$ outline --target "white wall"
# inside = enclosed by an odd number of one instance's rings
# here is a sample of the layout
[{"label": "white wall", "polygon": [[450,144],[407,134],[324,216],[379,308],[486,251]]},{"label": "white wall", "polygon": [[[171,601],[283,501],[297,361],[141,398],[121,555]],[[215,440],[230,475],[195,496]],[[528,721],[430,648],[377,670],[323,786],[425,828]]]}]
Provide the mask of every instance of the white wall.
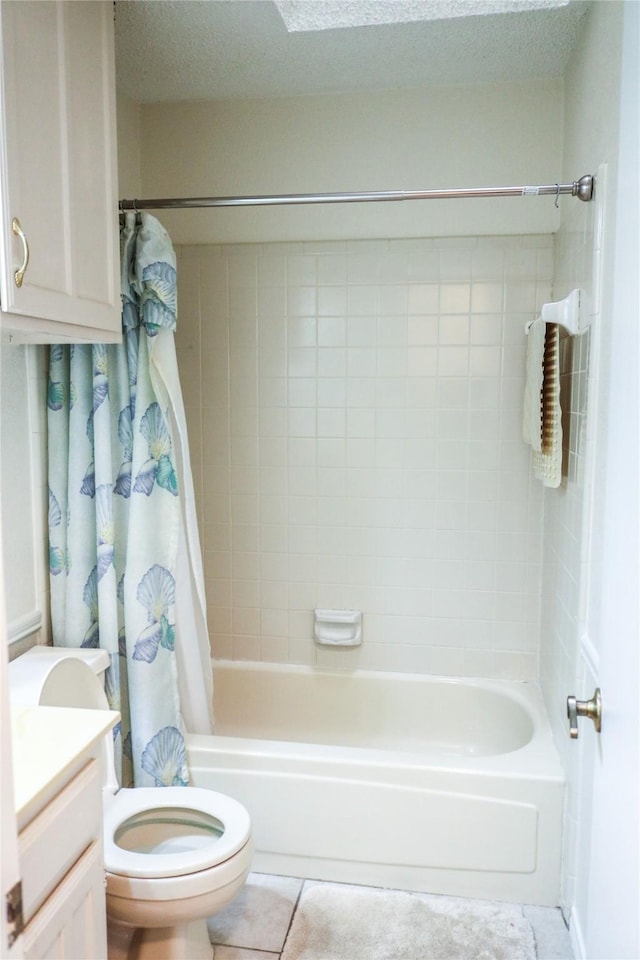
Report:
[{"label": "white wall", "polygon": [[120,199],[129,199],[139,197],[141,192],[141,159],[140,136],[141,106],[118,92],[116,105],[117,111],[118,172],[118,193]]},{"label": "white wall", "polygon": [[9,641],[12,645],[11,656],[16,655],[35,641],[45,642],[50,635],[46,521],[47,509],[46,474],[46,375],[44,366],[45,348],[12,345],[4,338],[0,350],[0,409],[2,413],[0,424],[0,452],[2,503],[2,542],[4,555],[5,589]]},{"label": "white wall", "polygon": [[[439,86],[356,95],[300,97],[286,99],[145,105],[142,112],[142,176],[145,195],[156,197],[306,193],[555,183],[560,175],[562,144],[562,80],[550,79],[530,82],[472,86]],[[552,199],[461,200],[165,212],[161,216],[176,243],[226,243],[301,240],[547,233],[557,228],[558,216]],[[586,172],[581,168],[571,171],[571,181]]]}]

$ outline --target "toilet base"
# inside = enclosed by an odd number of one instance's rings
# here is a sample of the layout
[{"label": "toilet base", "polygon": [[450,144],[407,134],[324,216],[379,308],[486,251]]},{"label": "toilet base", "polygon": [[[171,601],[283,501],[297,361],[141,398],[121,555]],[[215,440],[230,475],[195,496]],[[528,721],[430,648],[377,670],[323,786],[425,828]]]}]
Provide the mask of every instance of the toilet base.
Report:
[{"label": "toilet base", "polygon": [[108,924],[108,960],[187,960],[213,960],[213,948],[209,939],[206,920],[202,919],[170,927],[138,928],[109,919]]}]

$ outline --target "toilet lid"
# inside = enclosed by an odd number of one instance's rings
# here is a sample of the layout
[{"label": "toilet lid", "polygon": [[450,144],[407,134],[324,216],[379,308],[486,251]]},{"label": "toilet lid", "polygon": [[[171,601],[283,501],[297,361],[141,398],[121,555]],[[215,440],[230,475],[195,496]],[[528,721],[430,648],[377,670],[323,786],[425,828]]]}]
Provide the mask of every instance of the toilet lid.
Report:
[{"label": "toilet lid", "polygon": [[248,842],[250,835],[250,818],[245,808],[230,797],[205,789],[192,787],[122,789],[108,800],[104,820],[104,859],[107,872],[124,876],[149,879],[181,876],[210,868],[231,858]]}]

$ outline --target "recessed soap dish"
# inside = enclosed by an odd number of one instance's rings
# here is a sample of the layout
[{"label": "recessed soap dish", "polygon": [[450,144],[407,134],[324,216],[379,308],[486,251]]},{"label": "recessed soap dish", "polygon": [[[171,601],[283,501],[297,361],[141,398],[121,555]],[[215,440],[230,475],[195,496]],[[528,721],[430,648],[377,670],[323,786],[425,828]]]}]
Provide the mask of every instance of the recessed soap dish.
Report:
[{"label": "recessed soap dish", "polygon": [[361,611],[349,610],[314,609],[314,637],[319,644],[334,646],[356,646],[362,643],[362,616]]}]

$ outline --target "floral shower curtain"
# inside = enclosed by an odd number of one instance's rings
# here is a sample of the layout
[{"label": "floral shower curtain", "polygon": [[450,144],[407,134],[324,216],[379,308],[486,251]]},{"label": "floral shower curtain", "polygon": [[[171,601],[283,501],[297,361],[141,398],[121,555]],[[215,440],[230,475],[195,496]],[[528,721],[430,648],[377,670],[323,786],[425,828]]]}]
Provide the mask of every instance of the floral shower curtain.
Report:
[{"label": "floral shower curtain", "polygon": [[168,234],[152,215],[127,213],[121,233],[122,344],[52,346],[48,390],[50,582],[53,638],[57,646],[103,648],[111,657],[105,685],[110,706],[121,713],[122,720],[115,733],[116,763],[122,786],[188,784],[184,733],[212,731],[212,688],[202,572],[183,405],[178,377],[173,331],[176,325],[176,259]]}]

